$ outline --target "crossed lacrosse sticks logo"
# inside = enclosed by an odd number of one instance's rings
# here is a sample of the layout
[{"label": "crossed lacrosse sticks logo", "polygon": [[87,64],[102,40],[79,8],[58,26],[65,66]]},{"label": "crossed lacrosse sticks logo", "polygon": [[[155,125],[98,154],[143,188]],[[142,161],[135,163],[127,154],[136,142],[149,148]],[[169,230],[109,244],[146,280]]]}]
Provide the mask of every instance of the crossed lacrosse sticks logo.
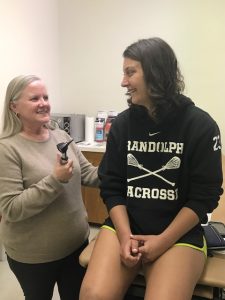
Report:
[{"label": "crossed lacrosse sticks logo", "polygon": [[172,186],[176,185],[175,184],[174,182],[171,182],[166,179],[160,175],[158,173],[165,170],[176,169],[178,169],[180,166],[181,161],[179,157],[175,156],[173,157],[161,168],[155,171],[151,171],[143,167],[132,154],[129,153],[127,156],[128,165],[136,167],[148,173],[146,174],[135,177],[127,179],[127,183],[128,182],[138,179],[153,175],[161,179],[166,182]]}]

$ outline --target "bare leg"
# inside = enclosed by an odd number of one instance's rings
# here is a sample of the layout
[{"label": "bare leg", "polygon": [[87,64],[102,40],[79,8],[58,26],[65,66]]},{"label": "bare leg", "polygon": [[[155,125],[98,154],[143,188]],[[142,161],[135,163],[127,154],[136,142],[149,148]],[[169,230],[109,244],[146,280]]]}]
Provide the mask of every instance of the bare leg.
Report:
[{"label": "bare leg", "polygon": [[202,252],[189,247],[183,246],[175,246],[171,248],[154,262],[151,264],[146,264],[144,267],[146,278],[146,289],[145,300],[161,300],[165,299],[170,300],[190,300],[192,297],[193,291],[197,282],[200,277],[203,270],[206,259],[205,255]]},{"label": "bare leg", "polygon": [[122,300],[130,284],[133,280],[138,272],[140,265],[138,265],[133,268],[128,268],[121,263],[120,256],[120,247],[119,242],[117,236],[113,231],[103,228],[101,230],[95,243],[95,246],[88,267],[85,277],[82,284],[80,295],[80,300]]}]

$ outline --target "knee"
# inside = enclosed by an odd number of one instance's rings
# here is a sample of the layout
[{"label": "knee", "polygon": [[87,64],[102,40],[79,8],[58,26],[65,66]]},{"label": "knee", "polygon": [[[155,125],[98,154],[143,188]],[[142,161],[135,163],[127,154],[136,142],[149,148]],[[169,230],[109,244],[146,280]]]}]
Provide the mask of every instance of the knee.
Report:
[{"label": "knee", "polygon": [[98,289],[92,286],[86,285],[84,285],[81,287],[79,300],[107,300],[107,298],[105,298],[102,292]]}]

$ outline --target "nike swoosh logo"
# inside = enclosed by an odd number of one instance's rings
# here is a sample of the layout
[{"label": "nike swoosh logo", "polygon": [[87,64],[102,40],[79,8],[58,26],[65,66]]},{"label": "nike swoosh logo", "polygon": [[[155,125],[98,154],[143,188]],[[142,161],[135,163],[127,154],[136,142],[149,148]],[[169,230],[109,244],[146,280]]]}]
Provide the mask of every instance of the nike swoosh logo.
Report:
[{"label": "nike swoosh logo", "polygon": [[149,133],[149,136],[153,136],[159,134],[161,132],[157,132],[153,133]]}]

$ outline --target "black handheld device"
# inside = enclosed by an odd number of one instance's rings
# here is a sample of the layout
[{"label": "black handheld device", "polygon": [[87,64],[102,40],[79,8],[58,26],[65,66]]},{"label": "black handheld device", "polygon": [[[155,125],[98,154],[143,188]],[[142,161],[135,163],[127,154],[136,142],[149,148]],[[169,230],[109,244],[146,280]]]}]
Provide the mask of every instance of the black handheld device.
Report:
[{"label": "black handheld device", "polygon": [[67,152],[68,148],[68,146],[73,140],[72,138],[69,142],[65,143],[62,142],[62,143],[57,144],[57,149],[62,153],[61,158],[61,164],[66,164],[68,160]]}]

